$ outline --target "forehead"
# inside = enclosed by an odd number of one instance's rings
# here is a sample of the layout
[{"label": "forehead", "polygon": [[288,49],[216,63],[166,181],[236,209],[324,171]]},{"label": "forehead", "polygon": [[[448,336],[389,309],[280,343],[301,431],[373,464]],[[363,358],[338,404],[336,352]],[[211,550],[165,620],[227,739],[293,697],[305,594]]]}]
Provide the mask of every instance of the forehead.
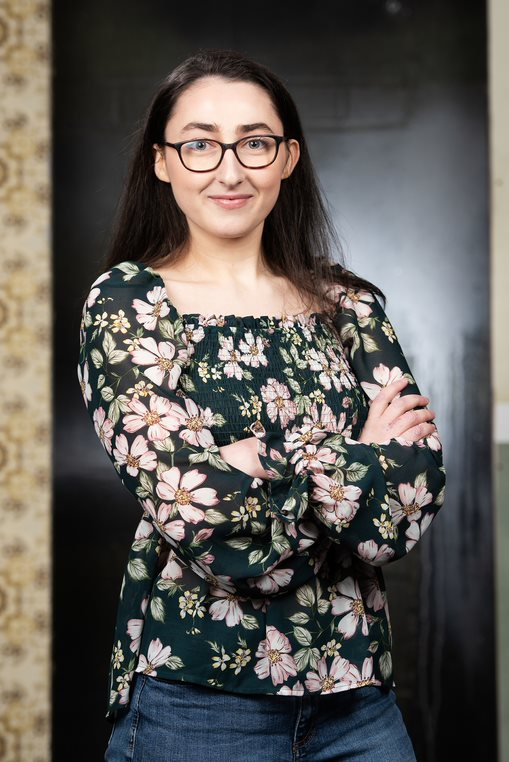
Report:
[{"label": "forehead", "polygon": [[281,129],[282,125],[281,121],[267,91],[255,83],[229,80],[219,77],[208,76],[196,81],[178,97],[168,124],[173,127],[180,130],[189,122],[203,122],[214,123],[224,129],[232,129],[238,125],[265,121],[273,129]]}]

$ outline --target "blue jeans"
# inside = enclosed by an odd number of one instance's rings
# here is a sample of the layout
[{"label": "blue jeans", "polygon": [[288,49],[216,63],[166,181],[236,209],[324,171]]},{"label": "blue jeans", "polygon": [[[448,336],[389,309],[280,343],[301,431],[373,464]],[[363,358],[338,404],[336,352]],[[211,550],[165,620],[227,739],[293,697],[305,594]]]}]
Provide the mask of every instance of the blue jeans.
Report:
[{"label": "blue jeans", "polygon": [[129,709],[114,724],[104,762],[239,762],[296,762],[303,759],[312,762],[352,761],[359,762],[416,762],[416,757],[393,692],[372,685],[327,695],[285,696],[240,694],[191,683],[165,681],[136,673]]}]

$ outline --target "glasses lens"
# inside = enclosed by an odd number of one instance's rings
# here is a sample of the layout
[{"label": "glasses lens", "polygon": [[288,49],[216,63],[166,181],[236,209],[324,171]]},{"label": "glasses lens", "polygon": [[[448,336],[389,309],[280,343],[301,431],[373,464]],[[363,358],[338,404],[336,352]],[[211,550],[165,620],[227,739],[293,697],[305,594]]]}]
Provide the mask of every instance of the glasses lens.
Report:
[{"label": "glasses lens", "polygon": [[185,166],[189,169],[193,170],[204,171],[215,167],[218,163],[221,156],[221,146],[216,142],[211,140],[201,139],[199,140],[189,141],[183,144],[181,150],[182,159]]},{"label": "glasses lens", "polygon": [[275,158],[277,150],[277,142],[273,137],[267,136],[252,136],[240,142],[237,147],[237,154],[244,165],[251,168],[262,167],[271,163]]}]

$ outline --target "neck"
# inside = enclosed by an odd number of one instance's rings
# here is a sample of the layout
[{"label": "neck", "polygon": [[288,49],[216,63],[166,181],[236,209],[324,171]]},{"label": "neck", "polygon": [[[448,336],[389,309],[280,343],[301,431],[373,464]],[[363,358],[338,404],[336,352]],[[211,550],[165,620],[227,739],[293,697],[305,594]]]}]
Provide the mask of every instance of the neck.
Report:
[{"label": "neck", "polygon": [[211,237],[200,231],[193,232],[181,258],[179,262],[179,269],[184,272],[192,273],[194,281],[198,273],[200,281],[217,283],[240,282],[252,283],[270,272],[262,261],[261,228],[253,231],[246,236],[235,238],[223,238]]}]

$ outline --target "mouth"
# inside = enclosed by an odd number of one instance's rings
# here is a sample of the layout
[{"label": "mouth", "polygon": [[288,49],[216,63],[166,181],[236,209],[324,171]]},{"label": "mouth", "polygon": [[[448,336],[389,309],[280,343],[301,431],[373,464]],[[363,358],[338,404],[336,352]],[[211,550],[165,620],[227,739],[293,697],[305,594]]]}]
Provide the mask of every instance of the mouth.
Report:
[{"label": "mouth", "polygon": [[230,194],[228,195],[222,195],[208,196],[212,201],[218,205],[224,208],[238,208],[244,206],[253,197],[250,195],[234,195]]}]

